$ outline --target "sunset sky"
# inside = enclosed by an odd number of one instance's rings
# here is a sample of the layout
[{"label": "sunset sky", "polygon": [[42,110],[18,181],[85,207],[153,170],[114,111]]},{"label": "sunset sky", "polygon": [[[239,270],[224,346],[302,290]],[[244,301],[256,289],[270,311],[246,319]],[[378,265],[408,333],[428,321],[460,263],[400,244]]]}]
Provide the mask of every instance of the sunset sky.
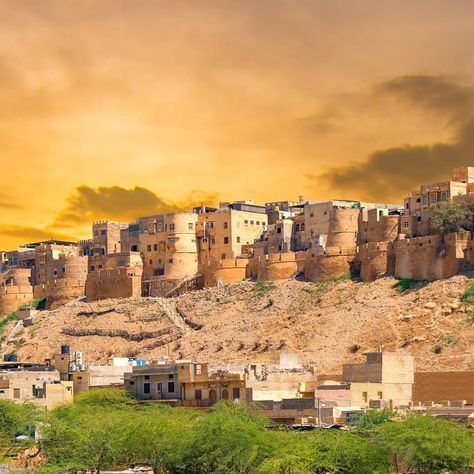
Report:
[{"label": "sunset sky", "polygon": [[50,238],[87,238],[92,219],[132,220],[136,216],[186,209],[194,203],[239,199],[269,200],[338,198],[398,202],[419,184],[447,179],[453,166],[474,163],[474,1],[401,0],[397,2],[361,0],[0,0],[0,145],[1,161],[0,218],[0,248],[11,249],[24,242]]}]

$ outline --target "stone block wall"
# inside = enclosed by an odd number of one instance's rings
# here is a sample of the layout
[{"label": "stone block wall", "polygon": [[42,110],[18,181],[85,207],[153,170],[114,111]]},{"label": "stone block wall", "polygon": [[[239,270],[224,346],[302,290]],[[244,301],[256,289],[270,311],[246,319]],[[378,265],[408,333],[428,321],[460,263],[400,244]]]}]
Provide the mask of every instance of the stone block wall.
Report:
[{"label": "stone block wall", "polygon": [[393,242],[373,242],[361,245],[357,250],[357,260],[360,271],[360,278],[364,281],[373,281],[381,276],[389,275],[393,275],[395,268],[395,255],[393,246]]},{"label": "stone block wall", "polygon": [[142,293],[142,267],[137,266],[132,268],[121,267],[117,268],[96,270],[89,272],[86,283],[85,292],[88,301],[92,301],[110,298],[116,298],[139,297]]},{"label": "stone block wall", "polygon": [[33,288],[30,283],[31,271],[30,269],[15,268],[17,269],[11,269],[4,273],[0,274],[0,317],[1,317],[14,311],[20,306],[31,301],[33,298]]},{"label": "stone block wall", "polygon": [[426,236],[408,239],[402,239],[394,242],[395,256],[395,276],[398,278],[409,278],[417,280],[431,280],[448,278],[458,273],[460,267],[464,260],[464,255],[469,243],[469,236],[466,234],[449,234],[444,236],[438,235]]},{"label": "stone block wall", "polygon": [[348,272],[352,269],[355,263],[356,251],[355,247],[346,248],[340,247],[326,247],[326,249],[321,249],[315,252],[310,251],[309,249],[304,271],[306,280],[314,282],[331,280]]}]

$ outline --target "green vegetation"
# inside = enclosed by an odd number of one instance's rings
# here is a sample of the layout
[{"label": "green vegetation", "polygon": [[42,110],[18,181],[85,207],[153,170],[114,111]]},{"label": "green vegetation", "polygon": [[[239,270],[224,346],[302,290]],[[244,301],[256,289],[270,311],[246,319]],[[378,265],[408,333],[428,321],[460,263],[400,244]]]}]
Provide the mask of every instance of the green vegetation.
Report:
[{"label": "green vegetation", "polygon": [[264,280],[258,279],[255,283],[252,288],[250,298],[256,300],[261,299],[269,293],[276,288],[275,282]]},{"label": "green vegetation", "polygon": [[466,318],[469,323],[474,324],[474,311],[468,311],[466,314]]},{"label": "green vegetation", "polygon": [[462,301],[467,304],[474,304],[474,282],[473,282],[466,288],[461,298]]},{"label": "green vegetation", "polygon": [[396,289],[400,292],[404,292],[408,290],[414,286],[420,281],[406,278],[400,278],[392,287]]},{"label": "green vegetation", "polygon": [[5,455],[16,445],[15,438],[18,435],[24,435],[29,438],[21,443],[24,445],[31,445],[33,441],[31,437],[34,431],[35,424],[39,421],[39,412],[33,405],[27,404],[20,405],[8,400],[2,400],[0,403],[0,463]]},{"label": "green vegetation", "polygon": [[1,336],[7,324],[12,321],[15,321],[19,320],[19,319],[15,312],[13,312],[0,319],[0,336]]},{"label": "green vegetation", "polygon": [[151,466],[155,474],[179,473],[188,474],[212,473],[223,474],[305,474],[316,473],[339,474],[387,474],[391,472],[429,473],[460,472],[474,461],[474,436],[463,425],[426,416],[408,416],[405,420],[394,421],[397,414],[388,410],[369,411],[354,418],[350,431],[316,430],[309,432],[297,432],[275,428],[269,420],[260,413],[257,406],[219,402],[207,414],[190,409],[163,407],[158,405],[138,403],[121,390],[106,389],[87,392],[78,396],[74,404],[59,407],[39,417],[37,411],[29,405],[16,405],[10,402],[0,402],[0,436],[11,446],[17,433],[31,434],[35,424],[41,423],[41,438],[37,446],[48,460],[34,472],[56,473],[91,472],[97,474],[106,469],[121,470],[133,465]]}]

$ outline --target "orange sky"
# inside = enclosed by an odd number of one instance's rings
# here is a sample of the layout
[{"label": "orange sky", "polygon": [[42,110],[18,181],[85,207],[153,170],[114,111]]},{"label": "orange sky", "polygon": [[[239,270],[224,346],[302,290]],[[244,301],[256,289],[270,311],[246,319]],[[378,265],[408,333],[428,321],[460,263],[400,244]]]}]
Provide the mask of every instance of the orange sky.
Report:
[{"label": "orange sky", "polygon": [[473,161],[474,56],[471,52],[474,36],[474,2],[462,1],[299,0],[145,0],[0,0],[0,142],[2,186],[0,190],[0,248],[8,249],[26,241],[65,236],[86,237],[91,219],[130,219],[137,215],[180,209],[196,202],[241,199],[265,200],[332,197],[397,202],[418,183],[447,179],[451,167]]}]

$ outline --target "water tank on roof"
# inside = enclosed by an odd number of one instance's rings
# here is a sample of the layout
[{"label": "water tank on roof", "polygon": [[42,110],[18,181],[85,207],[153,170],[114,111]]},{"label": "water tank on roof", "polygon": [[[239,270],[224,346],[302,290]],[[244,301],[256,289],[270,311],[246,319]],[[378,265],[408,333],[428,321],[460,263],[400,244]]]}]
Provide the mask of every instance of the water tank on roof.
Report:
[{"label": "water tank on roof", "polygon": [[69,345],[61,345],[61,354],[69,354],[70,350],[70,349]]}]

